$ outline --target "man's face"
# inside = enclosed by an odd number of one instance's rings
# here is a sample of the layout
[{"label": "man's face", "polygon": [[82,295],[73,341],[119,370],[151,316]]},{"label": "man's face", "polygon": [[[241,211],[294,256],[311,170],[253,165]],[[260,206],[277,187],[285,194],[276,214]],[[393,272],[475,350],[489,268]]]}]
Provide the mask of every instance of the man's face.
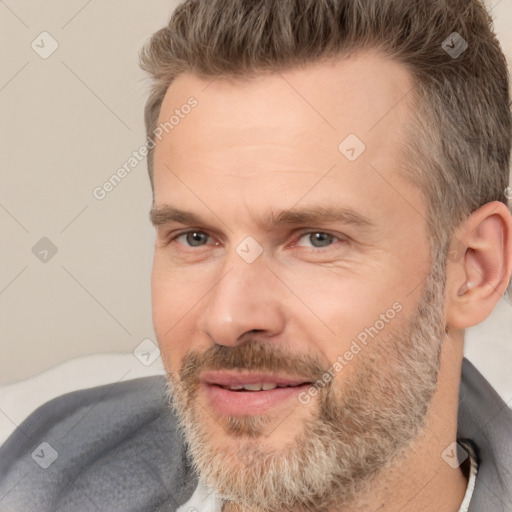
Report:
[{"label": "man's face", "polygon": [[[160,123],[168,121],[178,108],[181,118],[156,146],[154,164],[154,218],[157,234],[152,281],[154,325],[178,411],[204,478],[226,494],[221,474],[241,476],[239,494],[250,478],[279,460],[292,460],[300,452],[308,459],[307,442],[320,443],[326,433],[353,446],[354,455],[342,450],[336,456],[346,458],[346,483],[356,478],[349,470],[359,460],[369,473],[379,470],[384,461],[364,461],[364,451],[383,445],[383,457],[398,453],[397,438],[404,444],[416,434],[435,386],[438,334],[422,341],[427,354],[412,353],[425,326],[418,327],[418,313],[431,263],[423,195],[402,177],[401,143],[407,138],[402,125],[409,115],[410,76],[399,64],[370,53],[352,59],[244,80],[203,80],[188,74],[179,76],[170,87],[162,105]],[[389,416],[405,406],[414,422],[403,431],[384,432]],[[437,295],[429,322],[442,325],[442,298]],[[413,388],[411,405],[398,390],[404,382]],[[191,96],[197,100],[196,108],[180,110]],[[368,443],[368,437],[379,441],[375,446]]]}]

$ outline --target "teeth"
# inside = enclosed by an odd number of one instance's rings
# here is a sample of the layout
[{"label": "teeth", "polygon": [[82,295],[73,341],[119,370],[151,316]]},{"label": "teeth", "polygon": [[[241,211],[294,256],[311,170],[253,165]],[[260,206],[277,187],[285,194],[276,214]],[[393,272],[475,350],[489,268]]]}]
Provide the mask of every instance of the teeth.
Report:
[{"label": "teeth", "polygon": [[246,384],[248,385],[244,385],[243,388],[244,389],[252,391],[258,391],[262,390],[262,384]]},{"label": "teeth", "polygon": [[281,388],[290,386],[286,385],[278,385],[274,383],[258,383],[254,384],[240,385],[229,386],[228,389],[231,390],[242,390],[242,389],[251,391],[272,390],[278,387]]}]

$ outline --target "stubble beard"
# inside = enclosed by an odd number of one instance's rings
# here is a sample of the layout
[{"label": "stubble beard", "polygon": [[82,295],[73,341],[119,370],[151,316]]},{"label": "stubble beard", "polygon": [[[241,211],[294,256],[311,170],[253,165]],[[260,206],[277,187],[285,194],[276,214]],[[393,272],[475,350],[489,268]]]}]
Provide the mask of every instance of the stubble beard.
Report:
[{"label": "stubble beard", "polygon": [[[257,416],[217,418],[224,431],[220,445],[211,441],[213,417],[198,404],[198,375],[202,369],[239,368],[274,371],[281,374],[301,372],[306,375],[318,375],[322,370],[317,360],[308,356],[284,353],[272,346],[252,341],[235,347],[215,346],[202,354],[191,352],[185,358],[179,381],[169,373],[168,392],[171,404],[177,416],[193,466],[203,484],[212,489],[220,500],[235,505],[238,510],[265,512],[342,510],[368,493],[374,480],[387,467],[391,466],[423,429],[426,414],[437,385],[442,342],[445,336],[443,313],[445,272],[444,265],[436,264],[428,275],[421,300],[416,312],[404,327],[393,329],[391,324],[350,362],[353,370],[345,380],[342,373],[323,389],[298,434],[281,448],[268,448],[266,426],[275,424],[276,418]],[[286,427],[286,419],[273,434]],[[296,407],[305,407],[297,402]]]}]

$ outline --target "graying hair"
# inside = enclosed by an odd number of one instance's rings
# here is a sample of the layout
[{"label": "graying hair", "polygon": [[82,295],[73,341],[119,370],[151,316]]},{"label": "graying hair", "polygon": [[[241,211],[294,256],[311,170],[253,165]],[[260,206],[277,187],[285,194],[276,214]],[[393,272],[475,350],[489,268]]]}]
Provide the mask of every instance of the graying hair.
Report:
[{"label": "graying hair", "polygon": [[[506,61],[492,28],[492,21],[480,0],[258,0],[186,0],[175,9],[168,24],[154,34],[141,53],[141,67],[151,75],[152,87],[145,109],[145,121],[148,138],[153,139],[163,98],[169,86],[180,73],[190,72],[201,78],[223,77],[249,77],[266,72],[281,71],[325,59],[346,57],[364,49],[376,49],[405,66],[415,81],[411,96],[414,104],[402,153],[402,165],[408,178],[424,192],[427,203],[427,219],[432,236],[430,242],[446,247],[455,227],[472,212],[491,200],[507,203],[505,191],[509,182],[509,166],[512,138],[509,83]],[[443,47],[443,42],[456,31],[469,45],[459,58],[452,58]],[[149,175],[153,186],[153,149],[148,152]]]}]

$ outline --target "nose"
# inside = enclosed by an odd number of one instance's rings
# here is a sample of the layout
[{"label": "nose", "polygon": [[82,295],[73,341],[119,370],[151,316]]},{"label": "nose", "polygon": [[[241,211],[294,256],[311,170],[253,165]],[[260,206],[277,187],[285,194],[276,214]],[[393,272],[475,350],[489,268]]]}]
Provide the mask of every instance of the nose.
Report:
[{"label": "nose", "polygon": [[257,333],[259,338],[270,338],[278,335],[283,332],[285,325],[285,317],[282,285],[261,258],[252,263],[246,263],[236,254],[225,267],[225,272],[205,299],[206,303],[199,320],[199,327],[211,339],[216,343],[227,346],[234,346],[243,342],[249,334]]}]

